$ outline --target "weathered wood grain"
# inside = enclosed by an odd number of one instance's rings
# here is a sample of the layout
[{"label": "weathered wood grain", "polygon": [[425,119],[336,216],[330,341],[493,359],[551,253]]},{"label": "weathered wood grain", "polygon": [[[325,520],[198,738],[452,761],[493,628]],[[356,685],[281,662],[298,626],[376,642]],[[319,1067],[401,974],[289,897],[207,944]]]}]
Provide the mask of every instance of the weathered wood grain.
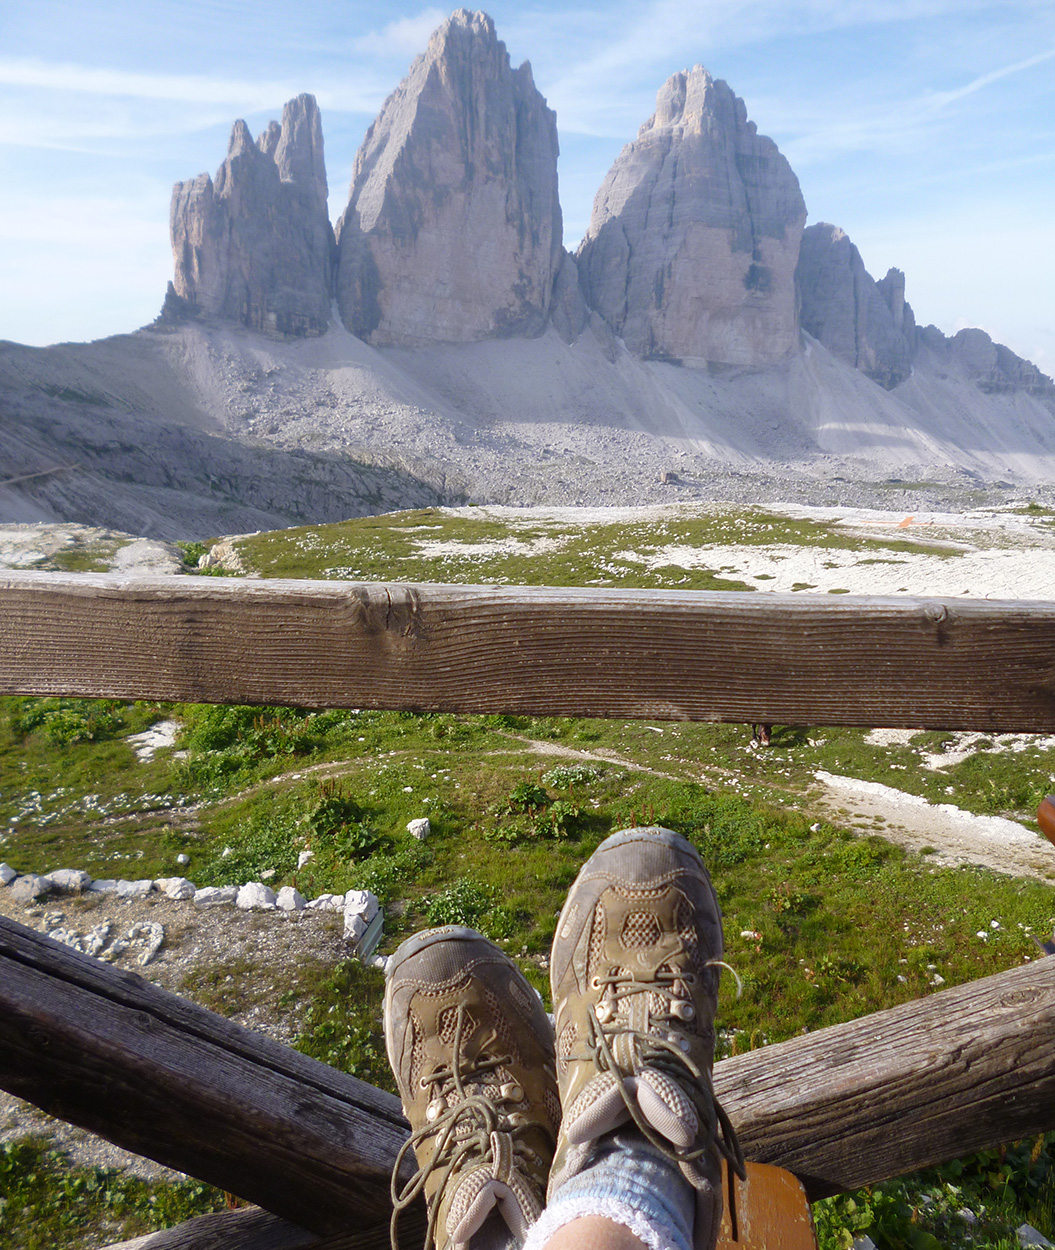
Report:
[{"label": "weathered wood grain", "polygon": [[0,917],[0,1086],[52,1114],[99,1133],[124,1147],[219,1186],[313,1231],[327,1233],[389,1218],[390,1169],[408,1130],[396,1098],[117,969],[71,950],[15,922]]},{"label": "weathered wood grain", "polygon": [[84,695],[172,700],[695,720],[1055,731],[1055,603],[840,596],[424,585],[364,585],[329,582],[6,572],[0,576],[0,693]]},{"label": "weathered wood grain", "polygon": [[[318,1233],[341,1233],[388,1218],[388,1171],[407,1130],[394,1098],[82,954],[0,917],[0,1087],[139,1153],[212,1182]],[[740,1133],[748,1158],[788,1168],[802,1179],[812,1200],[1055,1127],[1055,959],[1048,958],[883,1012],[724,1061],[715,1068],[715,1088]]]},{"label": "weathered wood grain", "polygon": [[[173,1228],[108,1246],[104,1250],[389,1250],[389,1223],[385,1223],[321,1237],[255,1207],[195,1218]],[[424,1242],[425,1222],[423,1214],[410,1211],[400,1220],[399,1229],[399,1250],[420,1250]]]},{"label": "weathered wood grain", "polygon": [[737,1128],[748,1159],[780,1165],[800,1176],[811,1200],[862,1186],[1055,1128],[1055,958],[1049,956],[1015,969],[933,994],[928,997],[721,1062],[715,1069],[715,1089]]}]

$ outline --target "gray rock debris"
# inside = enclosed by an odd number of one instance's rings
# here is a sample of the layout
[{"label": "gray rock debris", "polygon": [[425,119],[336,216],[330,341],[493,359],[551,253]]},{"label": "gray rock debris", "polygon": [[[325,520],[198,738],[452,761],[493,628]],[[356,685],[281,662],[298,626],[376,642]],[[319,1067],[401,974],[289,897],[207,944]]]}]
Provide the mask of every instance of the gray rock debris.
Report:
[{"label": "gray rock debris", "polygon": [[546,325],[554,279],[561,262],[562,219],[557,190],[557,119],[535,87],[528,62],[514,70],[487,14],[459,10],[440,26],[399,87],[389,96],[357,155],[348,206],[338,225],[337,297],[342,319],[351,332],[373,344],[412,345],[542,333]]},{"label": "gray rock debris", "polygon": [[0,886],[8,886],[11,882],[17,878],[19,874],[6,863],[0,863]]},{"label": "gray rock debris", "polygon": [[206,174],[174,186],[170,223],[175,272],[161,320],[175,322],[203,314],[275,335],[306,336],[323,334],[328,326],[331,304],[334,240],[329,220],[321,122],[316,100],[307,94],[286,103],[280,128],[274,121],[254,144],[245,121],[235,122],[226,159],[213,180]]},{"label": "gray rock debris", "polygon": [[904,274],[892,268],[878,284],[866,270],[858,249],[840,228],[820,222],[804,230],[796,276],[800,296],[802,328],[839,357],[889,390],[909,376],[917,345],[915,318],[910,305],[905,302]]},{"label": "gray rock debris", "polygon": [[742,101],[723,83],[698,66],[672,76],[658,92],[656,111],[618,157],[595,198],[591,223],[577,258],[584,297],[637,356],[693,363],[756,365],[782,360],[797,350],[799,341],[794,274],[806,211],[796,176],[771,139],[758,135]]}]

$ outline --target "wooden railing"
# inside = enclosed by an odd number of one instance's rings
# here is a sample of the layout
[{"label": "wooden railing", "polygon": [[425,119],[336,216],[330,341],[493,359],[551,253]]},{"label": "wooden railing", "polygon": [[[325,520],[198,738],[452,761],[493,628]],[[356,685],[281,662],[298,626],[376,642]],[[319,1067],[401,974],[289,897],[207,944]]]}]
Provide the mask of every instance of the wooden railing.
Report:
[{"label": "wooden railing", "polygon": [[[343,583],[7,573],[0,576],[0,693],[560,715],[1034,731],[1055,731],[1055,603]],[[0,1086],[116,1142],[247,1197],[268,1209],[211,1217],[132,1243],[145,1249],[347,1250],[384,1244],[388,1174],[407,1128],[392,1097],[8,921],[0,926]],[[752,1159],[784,1165],[799,1175],[812,1198],[860,1186],[1055,1126],[1055,960],[1046,960],[718,1064],[714,1081]],[[421,1232],[413,1216],[405,1225],[408,1247]]]}]

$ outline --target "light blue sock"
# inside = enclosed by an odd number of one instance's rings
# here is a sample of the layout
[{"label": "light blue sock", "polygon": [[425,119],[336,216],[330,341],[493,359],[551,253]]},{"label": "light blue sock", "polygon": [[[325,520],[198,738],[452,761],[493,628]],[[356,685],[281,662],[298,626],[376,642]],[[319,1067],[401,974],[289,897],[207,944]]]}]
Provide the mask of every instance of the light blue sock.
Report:
[{"label": "light blue sock", "polygon": [[639,1131],[626,1129],[605,1135],[597,1143],[586,1165],[563,1183],[551,1197],[544,1212],[530,1232],[523,1250],[541,1250],[552,1235],[565,1224],[587,1215],[602,1216],[626,1227],[651,1250],[693,1250],[697,1195],[676,1164],[647,1142]]}]

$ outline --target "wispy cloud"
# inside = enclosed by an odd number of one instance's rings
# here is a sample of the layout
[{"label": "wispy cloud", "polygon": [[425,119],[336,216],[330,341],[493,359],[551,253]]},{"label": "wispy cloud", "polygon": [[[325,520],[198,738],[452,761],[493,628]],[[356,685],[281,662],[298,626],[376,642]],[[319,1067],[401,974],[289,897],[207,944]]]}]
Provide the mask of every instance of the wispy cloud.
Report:
[{"label": "wispy cloud", "polygon": [[448,17],[448,11],[437,7],[431,7],[414,16],[400,18],[353,40],[351,45],[356,51],[379,57],[413,57],[423,52],[432,33]]},{"label": "wispy cloud", "polygon": [[1055,46],[1028,58],[1027,58],[978,76],[961,87],[951,90],[933,93],[926,101],[931,111],[937,111],[1009,77],[1033,68],[1055,58]]},{"label": "wispy cloud", "polygon": [[137,72],[31,59],[5,59],[0,59],[0,84],[11,87],[36,88],[57,92],[193,103],[210,102],[245,108],[267,108],[275,99],[284,100],[298,93],[290,82],[267,82],[218,78],[209,76]]}]

